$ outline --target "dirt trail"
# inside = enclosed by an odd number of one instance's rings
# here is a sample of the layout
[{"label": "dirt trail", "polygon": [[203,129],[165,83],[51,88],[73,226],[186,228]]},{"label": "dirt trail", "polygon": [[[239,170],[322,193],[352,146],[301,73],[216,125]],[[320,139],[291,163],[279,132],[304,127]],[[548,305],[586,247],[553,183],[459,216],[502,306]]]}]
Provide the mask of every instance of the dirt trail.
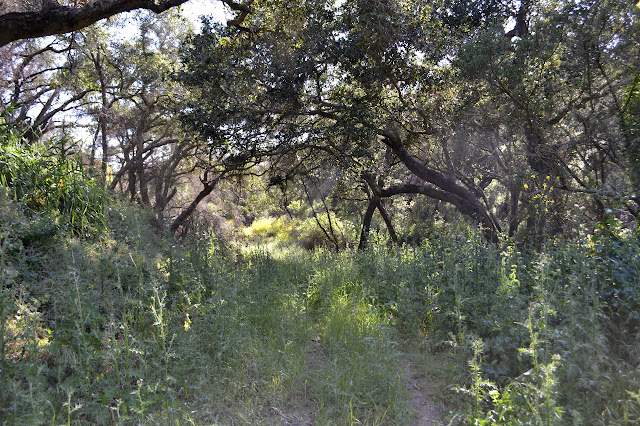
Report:
[{"label": "dirt trail", "polygon": [[415,413],[416,417],[410,424],[413,426],[424,426],[443,425],[442,419],[443,407],[439,404],[434,402],[431,396],[432,391],[428,383],[428,379],[425,374],[419,371],[413,363],[406,358],[400,358],[400,365],[403,369],[407,377],[407,388],[409,395],[408,407]]},{"label": "dirt trail", "polygon": [[[402,419],[404,424],[408,426],[431,426],[446,425],[447,423],[442,421],[442,415],[446,410],[444,404],[434,401],[438,398],[433,397],[434,390],[430,385],[430,380],[427,373],[415,362],[411,361],[409,353],[401,353],[398,362],[398,367],[401,368],[406,378],[406,386],[409,398],[407,405],[412,414],[411,418]],[[292,426],[311,426],[316,424],[313,405],[282,412],[276,408],[270,409],[274,419],[274,424]],[[312,365],[326,367],[329,358],[328,351],[314,339],[310,351],[310,361]]]}]

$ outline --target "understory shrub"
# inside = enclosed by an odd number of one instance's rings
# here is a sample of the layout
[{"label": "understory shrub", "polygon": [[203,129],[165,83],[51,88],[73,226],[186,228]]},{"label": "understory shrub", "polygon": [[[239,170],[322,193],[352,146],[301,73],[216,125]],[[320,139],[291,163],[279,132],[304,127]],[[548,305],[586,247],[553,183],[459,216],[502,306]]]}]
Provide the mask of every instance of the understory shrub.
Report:
[{"label": "understory shrub", "polygon": [[[449,379],[449,393],[459,401],[450,414],[451,423],[498,424],[636,424],[640,419],[640,317],[640,247],[636,237],[622,232],[548,242],[540,251],[524,251],[508,240],[496,246],[485,242],[473,228],[447,227],[420,246],[389,249],[383,242],[370,244],[366,251],[342,250],[354,233],[350,225],[331,215],[334,237],[323,241],[315,217],[299,222],[283,218],[255,221],[254,233],[284,244],[234,249],[203,228],[181,242],[156,231],[152,213],[105,195],[97,183],[88,178],[61,140],[47,146],[24,146],[4,138],[0,153],[0,388],[0,419],[9,424],[81,423],[100,424],[204,423],[209,424],[312,422],[323,424],[404,424],[409,415],[398,346],[404,341],[425,341],[447,361],[439,370]],[[308,242],[316,250],[305,250],[286,241]]]},{"label": "understory shrub", "polygon": [[[100,230],[104,224],[104,208],[107,195],[99,183],[90,177],[72,148],[70,140],[55,137],[45,142],[28,144],[15,135],[5,131],[0,137],[0,185],[7,189],[13,199],[21,203],[25,210],[47,214],[52,225],[68,227],[73,233],[91,234]],[[53,232],[49,229],[46,233]]]},{"label": "understory shrub", "polygon": [[245,235],[267,241],[273,241],[283,243],[296,243],[309,250],[323,247],[335,250],[343,250],[355,241],[355,227],[349,222],[342,220],[333,213],[329,215],[323,213],[305,219],[291,218],[287,216],[271,217],[264,217],[255,220],[250,227],[245,230]]}]

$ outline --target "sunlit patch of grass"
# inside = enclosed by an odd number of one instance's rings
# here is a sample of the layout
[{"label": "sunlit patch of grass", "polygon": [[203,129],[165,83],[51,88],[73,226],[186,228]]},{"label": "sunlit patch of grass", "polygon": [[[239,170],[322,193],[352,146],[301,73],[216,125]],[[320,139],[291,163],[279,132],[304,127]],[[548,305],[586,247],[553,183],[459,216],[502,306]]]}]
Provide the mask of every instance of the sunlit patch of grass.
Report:
[{"label": "sunlit patch of grass", "polygon": [[397,370],[397,352],[389,338],[389,330],[388,321],[372,306],[365,299],[337,292],[331,301],[325,317],[320,320],[317,330],[320,344],[322,349],[311,380],[316,386],[316,398],[320,401],[321,415],[336,419],[338,423],[387,418],[390,422],[404,407],[399,398],[402,389]]},{"label": "sunlit patch of grass", "polygon": [[325,344],[332,348],[348,348],[352,350],[365,350],[368,344],[385,337],[385,333],[388,329],[388,323],[380,316],[375,307],[361,299],[344,294],[336,294],[331,301],[324,323],[321,327],[321,333]]},{"label": "sunlit patch of grass", "polygon": [[23,304],[19,309],[12,317],[4,319],[3,331],[4,353],[5,359],[13,362],[26,361],[30,361],[45,362],[53,357],[49,348],[50,342],[51,330],[44,328],[43,324],[39,319],[40,313]]}]

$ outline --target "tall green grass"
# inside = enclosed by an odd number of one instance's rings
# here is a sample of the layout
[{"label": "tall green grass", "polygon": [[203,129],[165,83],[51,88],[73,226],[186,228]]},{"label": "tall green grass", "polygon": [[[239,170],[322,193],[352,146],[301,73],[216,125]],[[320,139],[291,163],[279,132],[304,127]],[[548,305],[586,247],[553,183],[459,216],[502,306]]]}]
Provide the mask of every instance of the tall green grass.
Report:
[{"label": "tall green grass", "polygon": [[[465,424],[634,424],[640,421],[639,306],[640,249],[637,239],[620,231],[605,237],[578,236],[571,241],[551,241],[539,252],[520,251],[514,244],[488,245],[472,231],[445,234],[420,246],[391,250],[375,243],[367,252],[310,250],[280,245],[235,248],[204,229],[179,242],[151,227],[153,214],[108,197],[95,202],[82,197],[83,189],[98,189],[78,171],[76,192],[70,195],[84,202],[56,204],[58,183],[42,167],[36,179],[31,168],[20,164],[41,164],[30,147],[20,147],[3,156],[4,177],[0,192],[0,417],[6,424],[272,424],[293,423],[334,424],[405,424],[413,416],[407,404],[409,396],[401,359],[412,359],[451,410],[442,421]],[[96,221],[79,222],[70,216],[83,214],[84,208],[94,208]],[[44,237],[39,231],[53,216],[61,223]],[[33,205],[42,191],[47,202]]]}]

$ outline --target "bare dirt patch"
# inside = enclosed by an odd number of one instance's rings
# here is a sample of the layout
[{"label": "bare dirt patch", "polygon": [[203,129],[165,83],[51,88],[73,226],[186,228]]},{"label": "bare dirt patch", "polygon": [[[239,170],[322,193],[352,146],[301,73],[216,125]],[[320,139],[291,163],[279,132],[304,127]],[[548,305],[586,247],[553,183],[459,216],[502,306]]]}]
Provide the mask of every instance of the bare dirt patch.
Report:
[{"label": "bare dirt patch", "polygon": [[425,373],[421,372],[412,362],[405,358],[400,358],[400,365],[404,371],[407,378],[407,388],[409,395],[408,407],[415,414],[415,418],[409,424],[413,426],[424,426],[441,425],[446,424],[441,420],[444,409],[443,404],[434,402],[433,391],[429,385],[429,380]]},{"label": "bare dirt patch", "polygon": [[311,426],[315,424],[314,419],[314,408],[310,406],[306,406],[296,409],[291,409],[284,413],[276,408],[272,408],[272,414],[277,415],[277,420],[273,425],[302,426]]}]

